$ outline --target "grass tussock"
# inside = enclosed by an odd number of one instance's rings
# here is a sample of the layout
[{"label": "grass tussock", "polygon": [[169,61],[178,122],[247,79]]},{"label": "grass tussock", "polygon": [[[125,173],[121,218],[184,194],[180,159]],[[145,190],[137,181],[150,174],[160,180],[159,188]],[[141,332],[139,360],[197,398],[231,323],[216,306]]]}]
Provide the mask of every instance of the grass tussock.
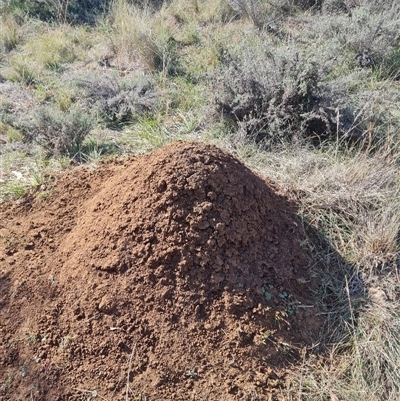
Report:
[{"label": "grass tussock", "polygon": [[20,41],[21,37],[21,28],[17,23],[14,17],[9,15],[0,17],[0,48],[4,51],[8,52],[12,50],[17,46]]},{"label": "grass tussock", "polygon": [[399,167],[400,97],[400,7],[397,1],[348,0],[288,1],[229,0],[111,1],[94,0],[90,2],[71,1],[55,13],[58,2],[46,2],[48,8],[36,9],[37,2],[8,2],[0,7],[0,200],[21,196],[33,185],[45,185],[47,174],[73,162],[96,163],[106,155],[144,152],[178,139],[209,141],[223,146],[265,176],[275,181],[286,194],[297,202],[309,239],[304,245],[312,255],[310,267],[322,281],[315,298],[326,323],[315,343],[320,354],[305,354],[301,364],[290,372],[286,388],[281,389],[283,399],[301,401],[341,400],[393,401],[400,398],[399,285],[400,171]]},{"label": "grass tussock", "polygon": [[152,71],[161,71],[169,74],[173,74],[177,64],[174,42],[172,34],[173,25],[162,18],[161,15],[155,16],[151,8],[147,6],[133,5],[124,0],[116,0],[111,9],[109,20],[111,31],[109,36],[111,57],[113,57],[119,69],[129,69],[139,65]]}]

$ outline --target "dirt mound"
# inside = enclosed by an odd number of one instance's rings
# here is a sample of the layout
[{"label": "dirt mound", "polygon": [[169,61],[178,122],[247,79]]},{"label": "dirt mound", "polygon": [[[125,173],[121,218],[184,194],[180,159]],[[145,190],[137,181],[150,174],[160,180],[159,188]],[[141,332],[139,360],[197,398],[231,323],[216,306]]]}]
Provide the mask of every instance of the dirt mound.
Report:
[{"label": "dirt mound", "polygon": [[299,243],[304,239],[292,205],[273,191],[271,183],[267,183],[229,155],[214,147],[195,143],[176,143],[147,155],[136,157],[119,164],[104,164],[98,170],[80,169],[60,177],[55,185],[24,199],[17,205],[3,204],[0,208],[0,317],[0,399],[66,400],[99,398],[110,400],[149,400],[221,400],[269,399],[271,393],[277,398],[287,364],[294,362],[300,349],[311,345],[311,336],[318,331],[320,321],[313,306],[312,290],[314,283],[307,269],[310,261]]}]

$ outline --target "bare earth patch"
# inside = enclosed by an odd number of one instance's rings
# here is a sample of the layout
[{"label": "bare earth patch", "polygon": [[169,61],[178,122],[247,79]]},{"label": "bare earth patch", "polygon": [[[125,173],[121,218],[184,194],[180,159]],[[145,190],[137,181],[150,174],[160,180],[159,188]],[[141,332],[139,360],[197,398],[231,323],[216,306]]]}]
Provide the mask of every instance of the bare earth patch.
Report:
[{"label": "bare earth patch", "polygon": [[311,349],[322,322],[313,301],[313,290],[317,284],[308,271],[309,258],[300,245],[304,238],[294,205],[276,193],[273,183],[264,181],[231,156],[212,146],[195,143],[178,142],[148,154],[132,158],[124,162],[103,164],[98,170],[79,169],[59,177],[45,199],[37,193],[24,198],[17,203],[0,204],[0,400],[77,400],[97,397],[108,400],[259,400],[279,399],[278,388],[284,384],[286,370],[296,362],[303,349]]}]

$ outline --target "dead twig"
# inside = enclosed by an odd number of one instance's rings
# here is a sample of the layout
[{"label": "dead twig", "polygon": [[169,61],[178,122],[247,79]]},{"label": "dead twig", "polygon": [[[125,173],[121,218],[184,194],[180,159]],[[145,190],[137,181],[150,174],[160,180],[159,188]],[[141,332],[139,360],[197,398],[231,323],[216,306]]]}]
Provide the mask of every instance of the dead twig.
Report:
[{"label": "dead twig", "polygon": [[133,357],[136,350],[136,342],[133,347],[132,352],[129,359],[127,377],[126,389],[126,393],[125,400],[128,401],[129,401],[129,379],[131,370],[132,362]]},{"label": "dead twig", "polygon": [[95,398],[99,397],[101,399],[105,401],[109,401],[107,399],[98,394],[99,393],[95,390],[91,391],[93,390],[80,389],[78,388],[74,388],[72,389],[79,392],[90,393],[90,394],[91,397]]}]

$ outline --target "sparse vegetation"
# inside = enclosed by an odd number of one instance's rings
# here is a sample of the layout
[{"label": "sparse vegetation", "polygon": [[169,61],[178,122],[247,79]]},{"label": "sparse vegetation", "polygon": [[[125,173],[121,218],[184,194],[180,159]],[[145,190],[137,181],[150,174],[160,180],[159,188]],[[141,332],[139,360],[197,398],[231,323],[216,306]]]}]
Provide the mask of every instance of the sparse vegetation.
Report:
[{"label": "sparse vegetation", "polygon": [[[323,283],[315,296],[326,319],[325,328],[318,339],[319,348],[304,356],[301,366],[293,368],[287,387],[281,390],[284,400],[326,401],[332,392],[341,400],[396,401],[400,396],[400,310],[399,306],[400,154],[400,6],[397,1],[350,0],[288,1],[267,0],[137,1],[118,0],[66,1],[0,1],[0,199],[4,201],[22,196],[33,186],[43,185],[52,171],[61,169],[71,163],[97,162],[105,155],[144,152],[179,138],[213,142],[233,153],[262,174],[276,182],[289,197],[296,200],[307,231],[320,246],[305,244],[319,269],[316,273]],[[275,317],[277,321],[287,320],[296,311],[296,301],[280,292],[287,309]],[[6,391],[13,379],[12,373],[4,379],[0,390]],[[45,202],[50,189],[44,186],[38,197]],[[188,369],[185,376],[194,379],[198,372]],[[262,289],[267,301],[271,299],[270,290]],[[66,336],[59,348],[69,345]],[[263,333],[263,341],[267,341],[271,333]],[[323,351],[325,356],[317,356],[315,351]]]}]

